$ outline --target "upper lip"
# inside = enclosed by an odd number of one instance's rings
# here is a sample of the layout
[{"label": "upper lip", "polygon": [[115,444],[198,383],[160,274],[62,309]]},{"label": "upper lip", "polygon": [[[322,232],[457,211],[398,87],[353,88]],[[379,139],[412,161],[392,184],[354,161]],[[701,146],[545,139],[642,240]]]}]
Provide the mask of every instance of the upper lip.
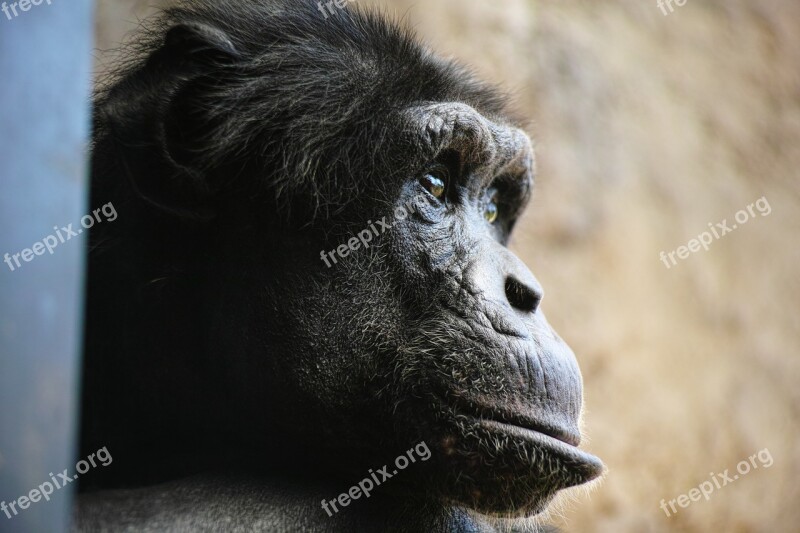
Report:
[{"label": "upper lip", "polygon": [[547,436],[577,448],[580,444],[581,440],[581,436],[577,429],[567,429],[561,426],[552,423],[539,421],[529,414],[521,413],[510,413],[503,409],[477,406],[469,402],[461,401],[460,405],[467,408],[469,413],[480,419],[492,420],[504,424],[515,426]]},{"label": "upper lip", "polygon": [[579,447],[581,440],[581,435],[576,431],[570,431],[561,427],[552,424],[540,422],[532,418],[523,415],[507,416],[503,413],[499,412],[492,412],[491,416],[484,416],[482,417],[502,423],[516,426],[542,434],[560,441],[574,447]]}]

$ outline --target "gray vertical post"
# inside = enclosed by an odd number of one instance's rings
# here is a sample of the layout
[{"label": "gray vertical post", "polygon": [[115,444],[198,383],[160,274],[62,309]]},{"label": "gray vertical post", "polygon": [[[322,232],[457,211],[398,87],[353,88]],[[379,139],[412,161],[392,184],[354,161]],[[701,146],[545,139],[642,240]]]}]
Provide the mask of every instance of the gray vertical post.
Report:
[{"label": "gray vertical post", "polygon": [[[70,485],[21,509],[18,498],[26,496],[66,468],[75,473],[75,454],[84,269],[87,240],[86,232],[61,243],[54,226],[80,228],[80,218],[87,213],[86,147],[90,122],[89,101],[92,36],[91,0],[0,0],[0,261],[0,362],[0,504],[5,503],[11,518],[0,508],[0,531],[63,531],[68,529],[72,497]],[[35,244],[54,234],[58,243],[50,252]],[[9,503],[15,501],[16,516]]]}]

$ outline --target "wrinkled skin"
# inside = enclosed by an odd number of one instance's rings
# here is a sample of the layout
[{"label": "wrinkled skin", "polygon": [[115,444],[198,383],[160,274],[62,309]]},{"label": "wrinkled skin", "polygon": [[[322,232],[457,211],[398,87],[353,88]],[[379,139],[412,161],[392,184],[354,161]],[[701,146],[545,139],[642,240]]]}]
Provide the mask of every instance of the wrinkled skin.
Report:
[{"label": "wrinkled skin", "polygon": [[[299,521],[282,496],[299,490],[311,502],[303,512],[327,527],[387,527],[359,521],[360,513],[390,521],[395,530],[485,530],[487,517],[527,517],[542,511],[557,491],[590,481],[603,471],[599,460],[579,449],[583,385],[574,355],[548,324],[541,310],[542,287],[526,266],[506,246],[514,224],[530,198],[535,166],[529,138],[506,117],[489,89],[430,55],[402,52],[378,62],[401,72],[404,60],[422,77],[404,89],[378,66],[374,75],[398,91],[393,97],[356,67],[347,82],[361,86],[365,102],[321,100],[304,113],[292,78],[274,82],[276,68],[257,50],[243,51],[255,38],[234,35],[238,16],[273,18],[272,11],[244,1],[244,7],[173,14],[146,62],[130,71],[98,101],[94,157],[93,202],[115,202],[120,221],[97,228],[90,267],[83,449],[105,446],[114,454],[114,466],[82,481],[84,490],[147,485],[211,470],[255,471],[274,527],[279,528],[282,515]],[[423,440],[430,446],[431,460],[417,463],[331,520],[319,509],[319,494],[329,499]],[[324,61],[347,61],[348,53],[329,54],[323,38],[313,62],[300,70],[317,80],[302,87],[326,91],[332,72]],[[381,220],[389,229],[329,267],[320,257]],[[304,6],[291,28],[307,23],[317,35],[338,23],[344,32],[355,20],[347,11],[325,20]],[[85,525],[104,516],[103,492],[84,497],[79,516]],[[113,508],[152,505],[144,488]],[[371,39],[388,39],[387,50],[404,49],[376,29],[374,37],[351,37],[369,50]],[[258,135],[241,126],[248,113],[265,125]],[[237,83],[267,84],[241,100]],[[253,94],[268,94],[281,106],[253,100]],[[352,135],[333,137],[328,122]],[[442,180],[443,191],[432,190],[431,177]],[[491,204],[497,207],[497,220],[486,218]],[[293,58],[293,42],[281,57]],[[289,478],[291,490],[275,482]]]}]

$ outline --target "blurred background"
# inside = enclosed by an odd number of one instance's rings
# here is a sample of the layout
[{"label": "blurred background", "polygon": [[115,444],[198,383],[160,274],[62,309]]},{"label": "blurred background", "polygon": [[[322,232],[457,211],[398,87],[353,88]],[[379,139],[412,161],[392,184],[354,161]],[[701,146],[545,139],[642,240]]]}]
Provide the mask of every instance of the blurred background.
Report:
[{"label": "blurred background", "polygon": [[[423,2],[355,0],[357,7],[377,3],[415,27],[437,52],[470,63],[482,77],[511,89],[537,146],[539,174],[536,194],[512,245],[543,283],[548,319],[574,349],[584,370],[587,448],[605,460],[608,476],[590,491],[574,493],[549,518],[566,531],[742,531],[797,532],[800,524],[800,247],[800,4],[795,0],[691,0],[660,9],[655,0],[427,0]],[[111,50],[146,15],[170,2],[151,0],[98,0],[95,70],[100,76],[112,62]],[[668,517],[659,506],[725,471],[766,448],[775,464],[761,467]],[[772,211],[756,217],[668,269],[658,255],[672,252],[725,218],[732,227],[735,214],[764,196]]]}]

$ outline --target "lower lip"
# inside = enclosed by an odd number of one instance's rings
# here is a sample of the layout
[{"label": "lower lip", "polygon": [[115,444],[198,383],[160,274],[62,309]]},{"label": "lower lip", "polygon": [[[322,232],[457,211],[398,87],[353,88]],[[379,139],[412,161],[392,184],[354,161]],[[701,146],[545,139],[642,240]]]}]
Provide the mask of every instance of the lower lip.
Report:
[{"label": "lower lip", "polygon": [[481,418],[474,418],[477,425],[489,431],[503,433],[532,443],[556,456],[569,468],[580,471],[587,482],[601,475],[603,471],[603,465],[599,458],[551,436],[523,427],[494,420]]}]

